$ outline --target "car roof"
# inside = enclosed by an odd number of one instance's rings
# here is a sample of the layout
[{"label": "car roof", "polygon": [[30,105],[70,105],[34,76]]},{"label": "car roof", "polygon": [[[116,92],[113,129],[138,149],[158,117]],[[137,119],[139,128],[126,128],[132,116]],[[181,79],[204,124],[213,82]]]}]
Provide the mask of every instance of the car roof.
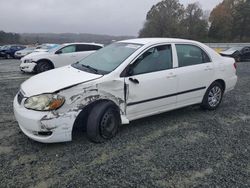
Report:
[{"label": "car roof", "polygon": [[125,43],[133,43],[147,45],[145,44],[158,43],[164,42],[173,43],[188,42],[197,43],[197,41],[190,40],[177,38],[135,38],[137,39],[132,39],[120,41],[120,42]]},{"label": "car roof", "polygon": [[90,45],[94,45],[103,47],[104,45],[103,44],[95,43],[85,43],[79,42],[76,42],[72,43],[67,43],[61,44],[65,46],[70,45],[79,44]]}]

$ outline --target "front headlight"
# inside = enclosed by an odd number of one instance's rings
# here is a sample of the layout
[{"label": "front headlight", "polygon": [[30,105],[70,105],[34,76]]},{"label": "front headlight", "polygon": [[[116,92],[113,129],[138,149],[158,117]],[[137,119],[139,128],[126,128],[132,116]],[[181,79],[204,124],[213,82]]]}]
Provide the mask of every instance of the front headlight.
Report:
[{"label": "front headlight", "polygon": [[34,97],[29,97],[29,98],[25,100],[24,104],[25,108],[34,110],[43,111],[48,111],[55,110],[59,108],[64,104],[65,100],[65,98],[64,97],[57,94],[41,94],[43,95],[32,96]]},{"label": "front headlight", "polygon": [[32,63],[34,61],[31,59],[28,59],[24,60],[24,63]]}]

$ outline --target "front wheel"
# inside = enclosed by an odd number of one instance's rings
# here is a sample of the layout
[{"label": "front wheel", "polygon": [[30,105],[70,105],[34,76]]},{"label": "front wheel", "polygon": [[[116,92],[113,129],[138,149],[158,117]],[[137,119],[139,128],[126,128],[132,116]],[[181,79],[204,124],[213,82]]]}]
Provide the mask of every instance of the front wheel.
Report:
[{"label": "front wheel", "polygon": [[90,140],[97,143],[101,143],[111,139],[117,134],[119,126],[121,123],[120,119],[119,112],[115,106],[112,102],[105,101],[99,103],[93,107],[89,115],[87,123],[87,135]]},{"label": "front wheel", "polygon": [[215,110],[220,104],[222,100],[224,91],[222,85],[218,82],[214,82],[207,90],[204,96],[201,106],[204,109],[211,110]]},{"label": "front wheel", "polygon": [[36,68],[36,72],[39,73],[47,71],[53,69],[53,65],[52,67],[51,63],[44,61],[40,62],[38,62]]}]

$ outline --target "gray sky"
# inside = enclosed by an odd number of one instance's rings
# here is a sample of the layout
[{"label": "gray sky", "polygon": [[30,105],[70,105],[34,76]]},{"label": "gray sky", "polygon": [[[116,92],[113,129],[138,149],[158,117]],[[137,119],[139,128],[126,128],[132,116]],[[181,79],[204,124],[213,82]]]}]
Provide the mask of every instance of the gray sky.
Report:
[{"label": "gray sky", "polygon": [[[68,32],[75,33],[89,33],[115,35],[137,35],[139,30],[141,29],[145,20],[146,14],[150,8],[161,0],[0,0],[0,30],[11,32],[25,32],[32,33],[30,32],[41,33],[45,32],[60,33]],[[210,10],[223,0],[200,0],[199,2],[202,6],[204,10]],[[185,5],[189,3],[197,2],[197,0],[181,0],[179,1]]]}]

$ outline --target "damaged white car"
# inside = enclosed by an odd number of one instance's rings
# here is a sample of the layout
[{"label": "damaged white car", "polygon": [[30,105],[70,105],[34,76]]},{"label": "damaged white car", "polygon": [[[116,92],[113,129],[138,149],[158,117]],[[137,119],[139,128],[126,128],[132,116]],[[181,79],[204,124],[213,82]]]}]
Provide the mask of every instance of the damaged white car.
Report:
[{"label": "damaged white car", "polygon": [[21,129],[27,136],[34,140],[45,143],[70,141],[72,137],[72,131],[75,126],[83,126],[90,140],[96,142],[103,142],[114,137],[118,130],[120,124],[128,124],[130,121],[190,105],[199,104],[205,109],[214,110],[220,105],[223,95],[234,88],[237,81],[235,61],[230,58],[222,57],[204,44],[194,41],[178,39],[150,38],[152,39],[134,39],[114,43],[100,50],[77,63],[37,75],[24,82],[14,100],[14,113]]}]

